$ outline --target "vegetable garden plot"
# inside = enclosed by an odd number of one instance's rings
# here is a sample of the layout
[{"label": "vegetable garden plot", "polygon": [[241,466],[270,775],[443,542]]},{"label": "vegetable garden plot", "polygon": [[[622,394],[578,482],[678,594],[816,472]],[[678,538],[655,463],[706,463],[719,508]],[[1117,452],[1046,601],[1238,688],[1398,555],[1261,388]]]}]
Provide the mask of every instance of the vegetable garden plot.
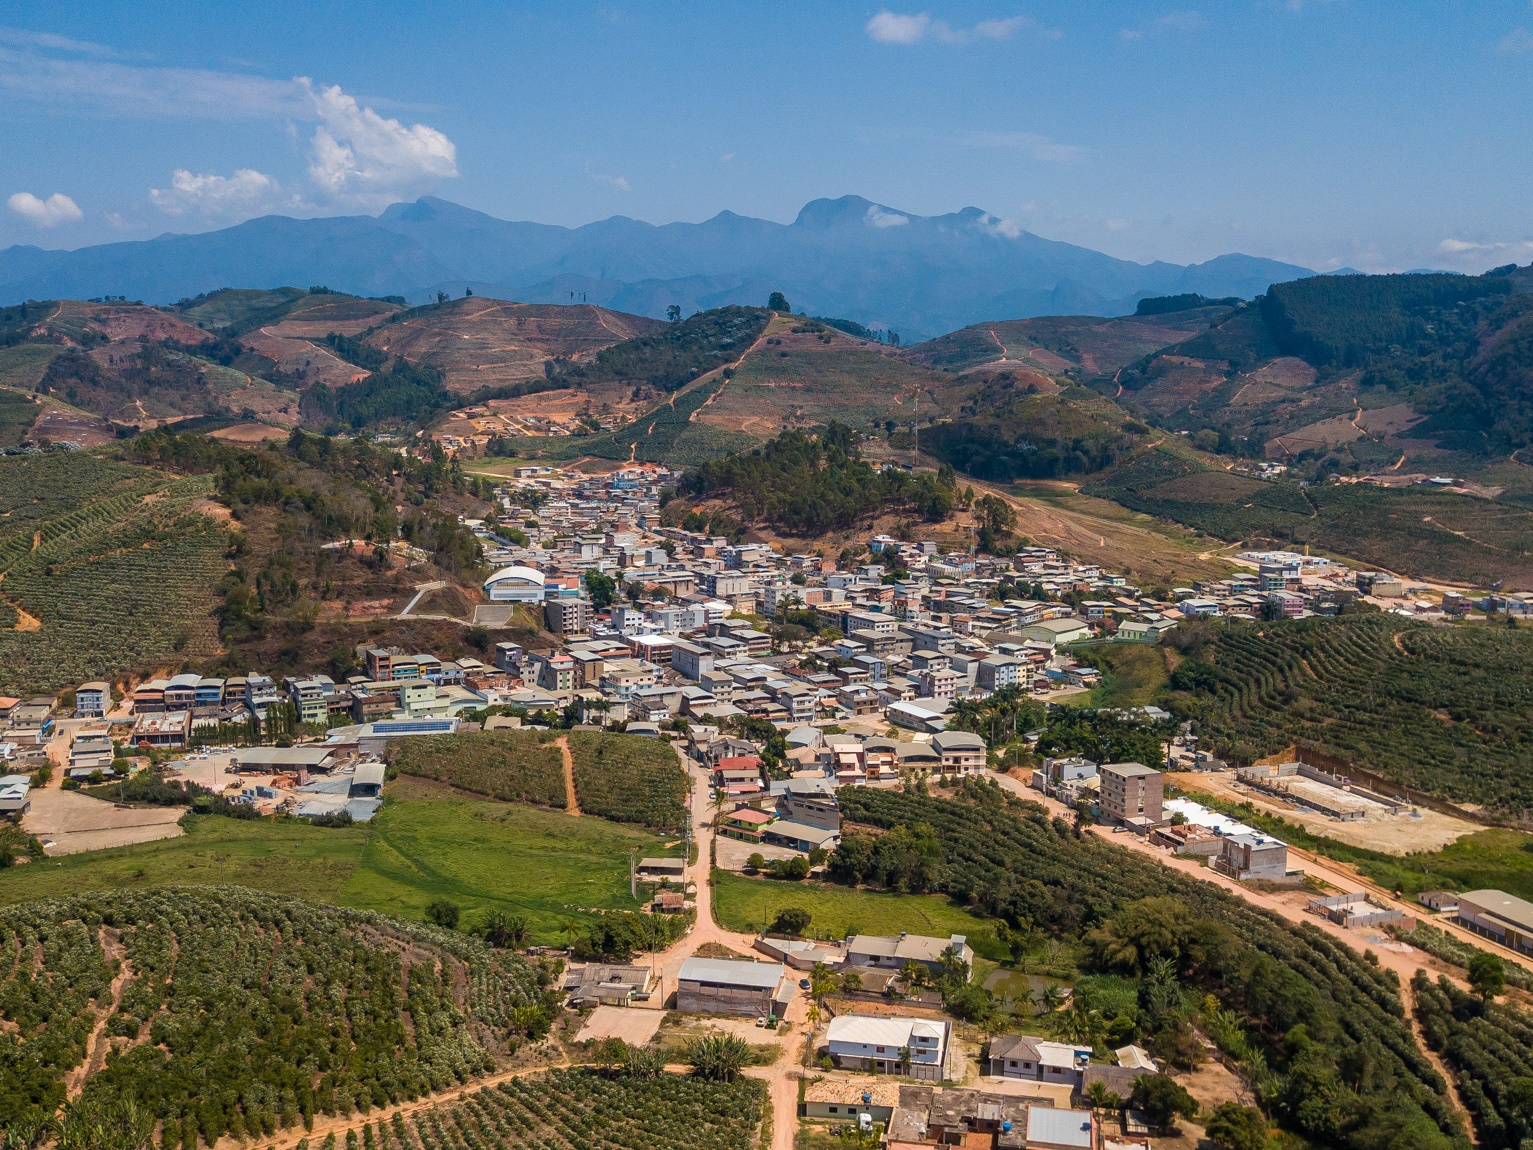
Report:
[{"label": "vegetable garden plot", "polygon": [[390,766],[400,773],[437,780],[470,791],[505,801],[527,802],[560,809],[567,808],[561,753],[550,737],[537,732],[495,731],[399,740],[390,753]]},{"label": "vegetable garden plot", "polygon": [[618,821],[638,823],[655,828],[678,828],[684,820],[689,783],[669,742],[633,735],[572,731],[569,735],[577,796],[581,811]]}]

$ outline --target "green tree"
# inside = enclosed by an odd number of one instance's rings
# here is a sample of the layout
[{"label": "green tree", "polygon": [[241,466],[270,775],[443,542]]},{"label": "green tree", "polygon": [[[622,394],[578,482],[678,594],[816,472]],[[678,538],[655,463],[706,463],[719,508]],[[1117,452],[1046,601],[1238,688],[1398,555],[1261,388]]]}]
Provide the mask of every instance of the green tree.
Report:
[{"label": "green tree", "polygon": [[1169,1130],[1174,1128],[1177,1117],[1193,1118],[1198,1112],[1198,1104],[1185,1089],[1171,1078],[1163,1074],[1141,1076],[1135,1083],[1131,1101],[1144,1112],[1148,1123],[1158,1130]]},{"label": "green tree", "polygon": [[1267,1120],[1260,1110],[1233,1102],[1223,1102],[1216,1107],[1205,1128],[1208,1139],[1221,1150],[1263,1150],[1269,1142]]},{"label": "green tree", "polygon": [[592,604],[597,610],[604,610],[610,607],[617,597],[617,586],[614,580],[599,570],[592,568],[584,572],[583,581]]},{"label": "green tree", "polygon": [[778,912],[772,926],[772,930],[788,935],[801,936],[808,928],[812,919],[810,912],[801,908],[789,906],[782,909]]},{"label": "green tree", "polygon": [[767,303],[767,307],[774,311],[782,313],[791,313],[791,308],[783,293],[779,291],[773,291],[769,296]]},{"label": "green tree", "polygon": [[457,929],[461,914],[461,908],[456,904],[447,900],[439,899],[429,903],[425,911],[427,920],[445,929]]},{"label": "green tree", "polygon": [[1468,978],[1471,986],[1484,1002],[1488,1003],[1504,991],[1505,985],[1505,972],[1503,963],[1499,956],[1481,951],[1474,954],[1468,964]]},{"label": "green tree", "polygon": [[667,307],[666,312],[667,320],[671,323],[680,323],[682,316],[682,310],[680,306],[676,304],[672,304]]}]

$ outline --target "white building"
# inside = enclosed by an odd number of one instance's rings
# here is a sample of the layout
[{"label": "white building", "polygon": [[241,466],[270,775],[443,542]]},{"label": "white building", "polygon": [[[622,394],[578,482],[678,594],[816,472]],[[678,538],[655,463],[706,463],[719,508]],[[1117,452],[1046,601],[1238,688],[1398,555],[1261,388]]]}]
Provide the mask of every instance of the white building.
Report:
[{"label": "white building", "polygon": [[901,1017],[879,1017],[849,1014],[839,1016],[830,1022],[826,1034],[829,1054],[840,1068],[891,1074],[902,1074],[928,1081],[939,1081],[951,1032],[951,1021]]},{"label": "white building", "polygon": [[541,603],[545,596],[545,578],[542,573],[531,567],[513,565],[498,570],[485,580],[483,587],[491,602]]}]

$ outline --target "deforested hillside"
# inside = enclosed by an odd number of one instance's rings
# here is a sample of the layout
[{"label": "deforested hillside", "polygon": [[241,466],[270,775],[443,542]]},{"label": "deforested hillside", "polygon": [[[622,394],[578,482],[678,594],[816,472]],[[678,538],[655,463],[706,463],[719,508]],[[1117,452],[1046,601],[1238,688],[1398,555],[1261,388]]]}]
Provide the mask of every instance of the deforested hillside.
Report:
[{"label": "deforested hillside", "polygon": [[1422,486],[1390,488],[1360,483],[1303,483],[1291,476],[1264,479],[1216,466],[1175,440],[1132,455],[1084,485],[1082,492],[1114,501],[1130,509],[1177,522],[1232,543],[1319,548],[1363,564],[1417,577],[1481,586],[1499,582],[1512,589],[1533,588],[1533,513],[1521,500],[1484,498]]},{"label": "deforested hillside", "polygon": [[447,389],[463,393],[545,378],[546,370],[583,360],[612,345],[665,330],[664,322],[589,305],[526,304],[473,296],[401,312],[368,333],[364,342],[390,357],[401,356],[413,363],[427,363],[442,370]]},{"label": "deforested hillside", "polygon": [[1533,367],[1533,303],[1528,270],[1509,266],[1478,276],[1433,274],[1324,276],[1273,285],[1260,299],[1236,309],[1210,329],[1147,355],[1097,385],[1129,408],[1173,430],[1220,432],[1240,445],[1243,453],[1288,461],[1323,460],[1332,470],[1470,470],[1496,463],[1533,442],[1533,415],[1528,386]]},{"label": "deforested hillside", "polygon": [[1109,319],[1095,316],[1052,316],[998,321],[976,324],[913,346],[900,353],[903,359],[940,371],[959,372],[982,366],[1024,368],[1056,375],[1092,378],[1111,374],[1132,361],[1192,336],[1229,315],[1230,304],[1195,298],[1175,301],[1182,304],[1176,311],[1156,311],[1153,298],[1140,301],[1153,307],[1138,314]]},{"label": "deforested hillside", "polygon": [[160,1145],[191,1150],[226,1137],[257,1140],[310,1125],[317,1116],[344,1114],[440,1092],[487,1073],[537,1025],[545,1007],[534,973],[522,959],[462,935],[365,912],[338,909],[232,887],[171,887],[139,892],[113,892],[6,907],[0,916],[0,1128],[18,1132],[70,1101],[60,1122],[107,1118],[161,1126]]}]

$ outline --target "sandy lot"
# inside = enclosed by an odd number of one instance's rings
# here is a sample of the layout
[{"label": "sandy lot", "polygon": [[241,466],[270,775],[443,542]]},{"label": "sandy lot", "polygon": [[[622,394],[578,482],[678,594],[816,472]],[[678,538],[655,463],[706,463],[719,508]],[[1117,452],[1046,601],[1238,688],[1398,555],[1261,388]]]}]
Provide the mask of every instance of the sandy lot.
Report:
[{"label": "sandy lot", "polygon": [[576,1043],[593,1039],[618,1038],[634,1046],[643,1046],[653,1038],[664,1018],[664,1011],[656,1009],[628,1008],[602,1005],[595,1009],[575,1036]]},{"label": "sandy lot", "polygon": [[799,855],[798,851],[785,847],[749,843],[721,836],[716,838],[716,865],[723,869],[738,872],[743,871],[750,855],[758,852],[769,861],[775,859],[789,859]]},{"label": "sandy lot", "polygon": [[[1258,791],[1233,785],[1234,772],[1176,773],[1170,779],[1185,790],[1199,791],[1237,802],[1249,801],[1260,810],[1296,822],[1312,832],[1350,844],[1399,855],[1422,851],[1435,851],[1481,829],[1477,824],[1419,807],[1416,814],[1392,815],[1378,805],[1358,797],[1352,799],[1369,812],[1362,821],[1345,822],[1332,819],[1316,811],[1298,807]],[[1329,798],[1344,796],[1343,792],[1306,781],[1306,785],[1322,787]]]},{"label": "sandy lot", "polygon": [[54,841],[45,851],[50,856],[76,853],[181,836],[184,832],[177,822],[184,812],[183,807],[127,809],[72,791],[62,791],[55,785],[31,791],[31,811],[23,818],[23,828],[40,839]]},{"label": "sandy lot", "polygon": [[779,1039],[778,1031],[769,1027],[757,1027],[753,1018],[709,1018],[688,1017],[681,1025],[667,1029],[667,1038],[683,1037],[690,1038],[709,1033],[732,1034],[753,1045],[771,1045]]}]

